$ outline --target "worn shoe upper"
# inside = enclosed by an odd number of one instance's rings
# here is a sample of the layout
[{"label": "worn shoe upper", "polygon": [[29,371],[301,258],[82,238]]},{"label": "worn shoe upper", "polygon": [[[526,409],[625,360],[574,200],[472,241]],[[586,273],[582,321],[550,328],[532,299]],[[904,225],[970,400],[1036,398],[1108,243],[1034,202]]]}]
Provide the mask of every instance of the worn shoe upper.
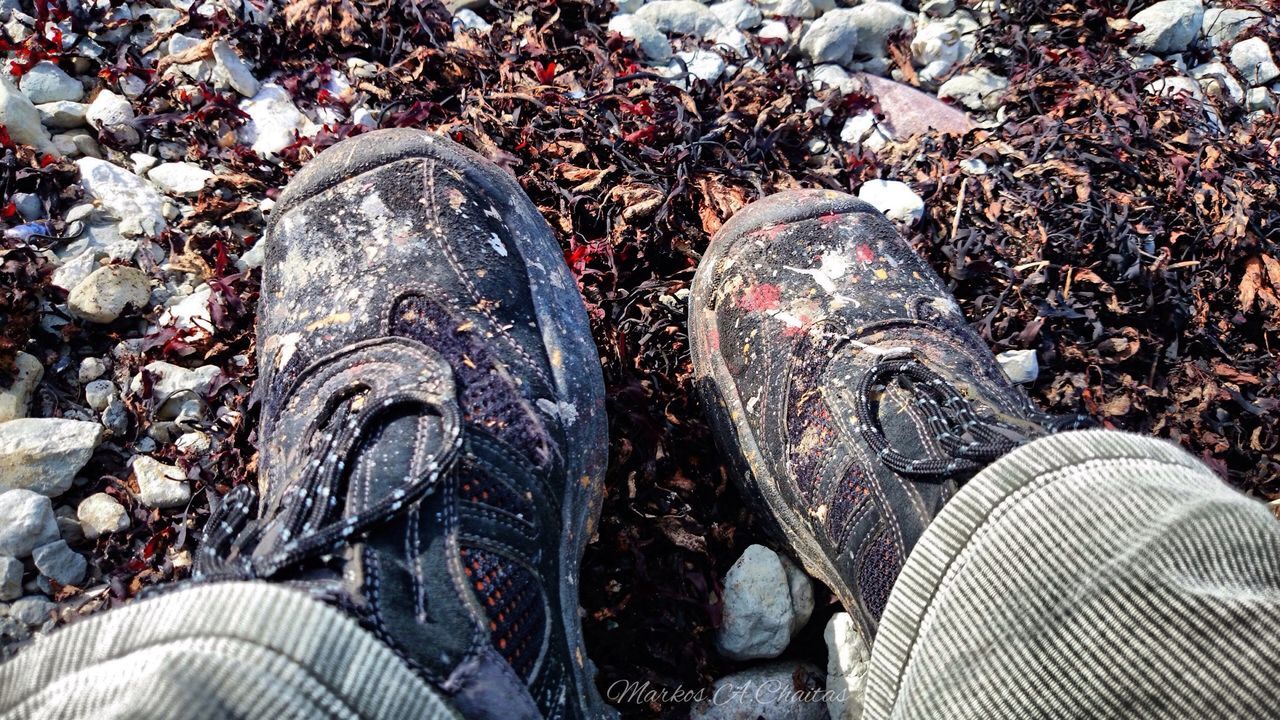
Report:
[{"label": "worn shoe upper", "polygon": [[766,198],[741,211],[715,236],[698,271],[690,298],[690,329],[697,384],[719,440],[747,491],[808,570],[831,586],[869,638],[904,559],[929,522],[964,479],[1024,440],[1064,425],[1037,412],[1024,394],[1005,378],[987,347],[970,328],[942,282],[878,211],[851,196],[827,191],[793,191]]},{"label": "worn shoe upper", "polygon": [[516,183],[490,163],[444,139],[419,131],[397,130],[366,134],[326,150],[293,180],[278,204],[267,236],[258,333],[261,409],[259,488],[238,487],[211,520],[197,563],[196,578],[242,577],[290,582],[346,609],[439,688],[467,718],[600,717],[605,711],[593,687],[577,617],[576,567],[598,511],[606,446],[601,373],[580,296],[550,231]]}]

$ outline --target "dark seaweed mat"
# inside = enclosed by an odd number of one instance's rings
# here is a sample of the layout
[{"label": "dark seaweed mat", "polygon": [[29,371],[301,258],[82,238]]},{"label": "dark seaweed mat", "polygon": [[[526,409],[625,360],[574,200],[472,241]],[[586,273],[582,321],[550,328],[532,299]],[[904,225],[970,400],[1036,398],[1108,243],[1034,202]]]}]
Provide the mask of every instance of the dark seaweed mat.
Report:
[{"label": "dark seaweed mat", "polygon": [[[512,170],[550,222],[583,289],[609,387],[611,467],[598,540],[587,549],[581,584],[586,634],[605,689],[618,680],[649,682],[652,689],[701,686],[735,668],[712,648],[722,576],[747,544],[764,540],[728,480],[691,394],[683,299],[701,250],[721,222],[749,200],[782,188],[820,186],[849,190],[876,176],[905,180],[925,198],[927,214],[910,236],[944,276],[993,349],[1036,348],[1044,361],[1035,397],[1055,411],[1084,406],[1111,426],[1174,439],[1243,491],[1278,498],[1276,337],[1280,287],[1277,123],[1275,117],[1244,130],[1239,110],[1222,108],[1223,134],[1184,100],[1151,100],[1140,88],[1170,68],[1134,73],[1119,55],[1131,9],[1106,3],[1012,3],[985,31],[976,63],[1012,78],[1005,125],[963,137],[922,137],[879,159],[838,145],[843,119],[875,101],[822,93],[822,108],[805,109],[811,92],[792,65],[760,46],[765,72],[745,71],[714,88],[698,81],[686,92],[644,71],[632,47],[602,30],[611,13],[604,3],[503,0],[481,13],[495,25],[491,34],[453,38],[447,15],[435,2],[294,0],[265,29],[219,12],[210,20],[191,14],[178,30],[233,38],[259,68],[276,68],[301,106],[341,103],[320,88],[328,73],[353,55],[372,62],[377,74],[356,84],[384,107],[380,124],[438,129]],[[227,135],[243,121],[232,97],[206,90],[195,98],[158,79],[138,103],[146,143],[178,142],[191,159],[224,165],[218,184],[197,200],[197,213],[160,238],[186,268],[214,286],[217,330],[211,338],[165,333],[148,336],[120,356],[121,376],[153,360],[220,365],[229,379],[211,401],[232,411],[209,425],[215,449],[208,457],[183,458],[169,445],[158,453],[187,467],[199,492],[186,511],[160,513],[136,507],[128,493],[127,450],[145,431],[147,398],[135,405],[133,435],[98,453],[70,501],[105,488],[125,501],[136,521],[132,530],[85,545],[113,590],[90,608],[122,603],[147,585],[184,576],[167,557],[170,549],[191,548],[208,511],[207,495],[253,479],[256,412],[248,392],[255,375],[235,357],[252,357],[257,273],[239,274],[228,260],[254,243],[263,221],[249,197],[274,196],[307,157],[360,129],[340,124],[290,148],[282,165],[266,164]],[[105,354],[139,328],[126,320],[107,328],[70,324],[55,335],[36,327],[35,300],[58,301],[36,252],[10,242],[0,267],[8,284],[0,300],[0,371],[13,348],[26,347],[50,367],[36,413],[57,416],[77,397],[75,369],[82,357]],[[56,210],[75,201],[74,166],[47,162],[18,147],[4,191],[39,191]],[[827,597],[791,652],[823,665],[822,622],[833,609]],[[144,66],[139,48],[121,44],[95,67],[104,81]],[[678,703],[655,700],[624,705],[627,715],[680,717],[687,711]],[[990,174],[967,178],[957,163],[975,156],[989,163]],[[24,52],[69,59],[29,40]],[[811,153],[813,138],[831,142],[839,152]]]}]

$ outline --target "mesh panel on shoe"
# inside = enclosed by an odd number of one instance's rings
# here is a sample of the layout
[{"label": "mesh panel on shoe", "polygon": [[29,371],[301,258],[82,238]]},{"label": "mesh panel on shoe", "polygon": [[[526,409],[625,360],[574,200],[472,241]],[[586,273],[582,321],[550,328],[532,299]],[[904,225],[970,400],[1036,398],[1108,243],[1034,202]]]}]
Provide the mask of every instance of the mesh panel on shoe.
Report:
[{"label": "mesh panel on shoe", "polygon": [[814,501],[814,489],[819,478],[823,476],[823,463],[828,459],[823,450],[838,441],[839,433],[822,395],[822,375],[826,371],[829,347],[835,338],[820,330],[797,341],[789,376],[789,396],[786,409],[787,459],[800,490],[807,500]]},{"label": "mesh panel on shoe", "polygon": [[479,337],[479,330],[468,329],[471,324],[452,315],[445,307],[420,295],[412,295],[399,300],[392,315],[393,333],[420,341],[436,350],[450,362],[458,382],[460,402],[467,422],[482,427],[514,447],[529,452],[536,465],[542,466],[552,456],[550,439],[546,435],[540,421],[530,414],[529,405],[498,369],[498,365],[484,338]]},{"label": "mesh panel on shoe", "polygon": [[462,547],[460,551],[468,581],[488,614],[492,644],[523,679],[528,679],[538,659],[546,627],[546,620],[543,597],[536,578],[530,571],[494,552],[477,548]]},{"label": "mesh panel on shoe", "polygon": [[827,532],[836,540],[837,544],[843,544],[855,524],[857,510],[872,498],[872,487],[875,480],[868,477],[865,470],[856,462],[851,462],[845,470],[828,503],[828,510],[825,520]]},{"label": "mesh panel on shoe", "polygon": [[459,498],[463,500],[496,508],[521,517],[531,517],[535,509],[531,499],[523,496],[492,472],[478,467],[474,459],[468,457],[461,460],[457,466]]},{"label": "mesh panel on shoe", "polygon": [[859,578],[863,598],[869,612],[878,620],[882,614],[894,582],[901,568],[901,562],[890,530],[882,529],[867,547],[859,573]]}]

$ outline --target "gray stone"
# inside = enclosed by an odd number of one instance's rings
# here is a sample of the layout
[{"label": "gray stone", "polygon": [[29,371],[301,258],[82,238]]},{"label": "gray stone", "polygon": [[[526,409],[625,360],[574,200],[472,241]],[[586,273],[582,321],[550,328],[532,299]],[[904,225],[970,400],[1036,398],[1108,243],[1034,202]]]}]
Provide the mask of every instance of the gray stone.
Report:
[{"label": "gray stone", "polygon": [[26,417],[32,396],[43,375],[44,369],[38,359],[26,352],[18,352],[15,357],[16,372],[12,385],[7,388],[0,388],[0,423]]},{"label": "gray stone", "polygon": [[[723,58],[717,53],[699,49],[691,51],[683,51],[675,54],[675,58],[684,64],[690,76],[711,83],[718,81],[726,69],[726,64]],[[673,72],[680,72],[680,63],[673,59],[668,69]]]},{"label": "gray stone", "polygon": [[69,543],[73,544],[82,541],[84,537],[83,529],[76,515],[75,509],[68,505],[62,505],[54,508],[55,519],[59,529],[60,536]]},{"label": "gray stone", "polygon": [[453,21],[453,25],[455,32],[459,30],[474,30],[482,34],[488,33],[493,26],[472,10],[464,8],[454,13]]},{"label": "gray stone", "polygon": [[41,121],[41,116],[29,99],[14,87],[7,72],[0,72],[0,125],[5,126],[14,142],[34,147],[41,152],[59,155],[63,154],[54,145],[49,133]]},{"label": "gray stone", "polygon": [[791,629],[792,637],[801,630],[810,618],[814,608],[814,599],[812,582],[806,573],[786,556],[779,554],[779,559],[786,573],[793,614]]},{"label": "gray stone", "polygon": [[260,83],[253,74],[251,69],[236,51],[226,42],[222,40],[214,41],[212,49],[215,66],[212,73],[212,80],[218,87],[228,87],[245,97],[253,97],[260,90]]},{"label": "gray stone", "polygon": [[1199,83],[1185,76],[1171,76],[1156,80],[1144,87],[1145,91],[1154,95],[1173,98],[1184,97],[1199,101],[1203,101],[1203,95]]},{"label": "gray stone", "polygon": [[238,130],[239,140],[251,146],[255,152],[264,157],[276,154],[296,141],[295,134],[305,135],[313,134],[313,125],[296,106],[285,89],[275,83],[267,83],[262,85],[257,94],[241,102],[239,108],[249,116],[249,121]]},{"label": "gray stone", "polygon": [[918,73],[919,80],[926,85],[931,85],[942,78],[966,57],[963,39],[963,32],[958,23],[952,20],[940,20],[927,23],[919,27],[911,44],[914,65],[921,68]]},{"label": "gray stone", "polygon": [[81,362],[78,369],[77,376],[80,383],[87,383],[103,376],[107,371],[107,364],[103,359],[94,357],[86,357]]},{"label": "gray stone", "polygon": [[1038,377],[1039,368],[1037,355],[1034,350],[1010,350],[996,354],[996,359],[1004,372],[1012,382],[1020,384],[1030,384],[1035,382]]},{"label": "gray stone", "polygon": [[757,4],[764,15],[771,17],[796,17],[808,19],[816,17],[819,13],[815,3],[810,0],[761,0]]},{"label": "gray stone", "polygon": [[32,221],[39,220],[45,217],[45,213],[43,201],[39,195],[35,193],[29,193],[19,192],[12,195],[11,199],[22,218],[27,221]]},{"label": "gray stone", "polygon": [[214,177],[213,173],[189,162],[172,162],[159,164],[149,171],[147,177],[162,190],[176,195],[198,195],[205,187],[208,181]]},{"label": "gray stone", "polygon": [[1131,44],[1141,50],[1161,54],[1184,51],[1188,48],[1201,30],[1204,13],[1204,8],[1200,0],[1162,0],[1134,15],[1132,21],[1144,27],[1131,40]]},{"label": "gray stone", "polygon": [[1255,10],[1210,8],[1204,11],[1201,30],[1213,46],[1217,46],[1234,41],[1239,36],[1264,20],[1264,15],[1260,12]]},{"label": "gray stone", "polygon": [[913,15],[896,4],[877,0],[871,0],[849,9],[848,19],[857,29],[857,39],[853,55],[874,58],[884,58],[887,51],[886,45],[889,36],[896,31],[905,31],[909,33],[914,29]]},{"label": "gray stone", "polygon": [[176,466],[168,465],[148,456],[137,456],[132,464],[139,488],[139,500],[144,506],[163,509],[184,506],[190,500],[191,494],[190,488],[185,479],[184,473]]},{"label": "gray stone", "polygon": [[[192,399],[192,394],[203,397],[207,394],[213,382],[221,374],[218,367],[210,365],[189,369],[158,360],[147,365],[143,369],[152,377],[151,400],[156,404],[156,419],[170,420],[176,417],[185,401]],[[130,391],[135,395],[140,395],[142,391],[142,380],[140,372],[130,383]]]},{"label": "gray stone", "polygon": [[37,548],[33,551],[33,560],[38,570],[46,577],[63,585],[77,585],[84,579],[87,568],[87,561],[83,556],[73,551],[64,540],[60,539]]},{"label": "gray stone", "polygon": [[58,539],[59,535],[55,516],[49,498],[26,489],[14,489],[0,493],[0,555],[19,558],[29,556],[35,548]]},{"label": "gray stone", "polygon": [[1231,62],[1240,72],[1245,82],[1250,86],[1256,87],[1269,83],[1280,76],[1280,69],[1277,65],[1266,41],[1261,37],[1254,37],[1236,44],[1231,48],[1230,55]]},{"label": "gray stone", "polygon": [[633,40],[645,56],[655,62],[665,62],[671,58],[671,46],[666,37],[650,22],[634,15],[624,14],[613,17],[608,24],[608,30],[617,33],[626,38]]},{"label": "gray stone", "polygon": [[1277,108],[1277,102],[1275,94],[1264,87],[1257,87],[1249,90],[1247,95],[1246,104],[1247,109],[1251,111],[1275,112]]},{"label": "gray stone", "polygon": [[827,720],[827,709],[824,703],[822,672],[811,664],[790,661],[782,661],[751,668],[718,679],[705,699],[691,707],[690,720]]},{"label": "gray stone", "polygon": [[957,7],[956,0],[923,0],[920,4],[920,12],[927,16],[937,18],[941,18],[949,16],[953,14]]},{"label": "gray stone", "polygon": [[59,153],[70,157],[83,156],[100,159],[103,155],[101,148],[96,139],[85,130],[73,130],[66,133],[59,134],[52,136],[52,143]]},{"label": "gray stone", "polygon": [[870,664],[870,651],[868,643],[862,636],[849,613],[840,612],[833,615],[825,628],[824,637],[828,651],[827,674],[827,708],[831,720],[859,720],[863,713],[865,686]]},{"label": "gray stone", "polygon": [[71,101],[55,101],[35,106],[41,117],[41,121],[45,126],[56,129],[71,129],[84,126],[87,122],[86,115],[89,105],[83,103]]},{"label": "gray stone", "polygon": [[761,545],[751,545],[730,569],[725,578],[723,599],[723,615],[722,624],[717,633],[717,644],[722,654],[731,659],[740,660],[777,657],[785,650],[790,641],[795,614],[787,575],[779,556],[771,550]]},{"label": "gray stone", "polygon": [[876,179],[864,182],[857,192],[857,197],[870,204],[892,221],[909,224],[915,223],[924,216],[924,201],[906,184],[899,181]]},{"label": "gray stone", "polygon": [[143,309],[148,305],[150,294],[150,282],[148,276],[137,268],[120,265],[109,265],[96,270],[73,288],[68,298],[68,308],[71,314],[79,318],[97,323],[110,323],[119,318],[128,308]]},{"label": "gray stone", "polygon": [[101,379],[89,382],[85,385],[84,390],[86,404],[92,409],[98,412],[105,410],[112,398],[118,396],[118,390],[115,384],[109,380]]},{"label": "gray stone", "polygon": [[851,61],[858,41],[858,27],[854,20],[855,8],[831,10],[815,20],[801,38],[799,47],[802,53],[815,63],[834,63],[845,65]]},{"label": "gray stone", "polygon": [[167,225],[163,211],[164,200],[154,187],[127,170],[111,163],[92,158],[83,158],[75,161],[81,172],[81,184],[88,195],[97,201],[120,221],[119,232],[124,236],[157,235],[165,229]]},{"label": "gray stone", "polygon": [[635,16],[648,22],[662,32],[704,37],[724,27],[717,16],[705,6],[691,0],[656,0],[643,6],[635,12]]},{"label": "gray stone", "polygon": [[952,100],[971,110],[994,110],[999,108],[1009,84],[1007,79],[992,72],[985,68],[978,68],[973,71],[952,77],[938,88],[938,97]]},{"label": "gray stone", "polygon": [[1190,71],[1190,75],[1200,83],[1202,91],[1206,97],[1229,101],[1235,104],[1243,104],[1246,98],[1245,89],[1233,75],[1224,63],[1214,61],[1198,66]]},{"label": "gray stone", "polygon": [[[0,424],[0,490],[25,489],[54,498],[68,489],[77,472],[88,462],[101,440],[102,428],[97,423],[57,418],[28,418],[13,420]],[[0,548],[0,554],[8,554],[4,550]]]},{"label": "gray stone", "polygon": [[105,493],[95,493],[81,502],[76,513],[85,537],[89,539],[96,539],[102,535],[125,530],[130,526],[130,519],[124,506],[112,496]]},{"label": "gray stone", "polygon": [[763,22],[763,16],[760,10],[753,3],[746,0],[727,0],[707,6],[726,27],[732,27],[744,30],[757,27]]},{"label": "gray stone", "polygon": [[140,136],[133,124],[135,114],[131,104],[127,98],[105,89],[100,91],[90,104],[85,115],[87,123],[95,129],[112,133],[131,145],[139,143]]},{"label": "gray stone", "polygon": [[38,63],[22,76],[19,85],[22,92],[35,105],[60,101],[78,102],[84,97],[84,88],[80,82],[66,73],[54,63],[46,60]]},{"label": "gray stone", "polygon": [[41,625],[50,619],[58,606],[45,597],[39,596],[28,596],[14,601],[9,607],[9,617],[28,626],[36,626]]},{"label": "gray stone", "polygon": [[9,601],[20,597],[22,593],[22,581],[24,570],[22,561],[12,556],[0,556],[0,601]]}]

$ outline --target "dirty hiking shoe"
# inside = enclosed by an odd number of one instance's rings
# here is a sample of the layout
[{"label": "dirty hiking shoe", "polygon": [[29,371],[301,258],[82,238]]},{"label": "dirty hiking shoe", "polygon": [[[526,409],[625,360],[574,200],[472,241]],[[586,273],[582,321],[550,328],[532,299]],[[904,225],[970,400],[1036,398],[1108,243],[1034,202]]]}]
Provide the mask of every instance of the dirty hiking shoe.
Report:
[{"label": "dirty hiking shoe", "polygon": [[690,297],[690,333],[696,382],[718,441],[751,501],[811,574],[831,587],[870,641],[899,569],[919,536],[961,482],[1018,445],[1046,433],[1087,424],[1083,418],[1054,419],[1037,411],[1023,392],[1005,377],[988,348],[969,326],[940,279],[876,209],[848,195],[827,191],[790,191],[756,202],[735,215],[715,236],[698,269]]},{"label": "dirty hiking shoe", "polygon": [[261,416],[258,489],[238,485],[210,519],[194,572],[197,580],[258,579],[290,583],[347,611],[435,685],[466,718],[599,718],[608,714],[596,691],[580,633],[576,583],[580,556],[598,515],[606,446],[602,375],[580,296],[550,230],[514,180],[487,161],[443,138],[411,129],[365,134],[327,149],[294,178],[279,200],[266,239],[258,333]]}]

